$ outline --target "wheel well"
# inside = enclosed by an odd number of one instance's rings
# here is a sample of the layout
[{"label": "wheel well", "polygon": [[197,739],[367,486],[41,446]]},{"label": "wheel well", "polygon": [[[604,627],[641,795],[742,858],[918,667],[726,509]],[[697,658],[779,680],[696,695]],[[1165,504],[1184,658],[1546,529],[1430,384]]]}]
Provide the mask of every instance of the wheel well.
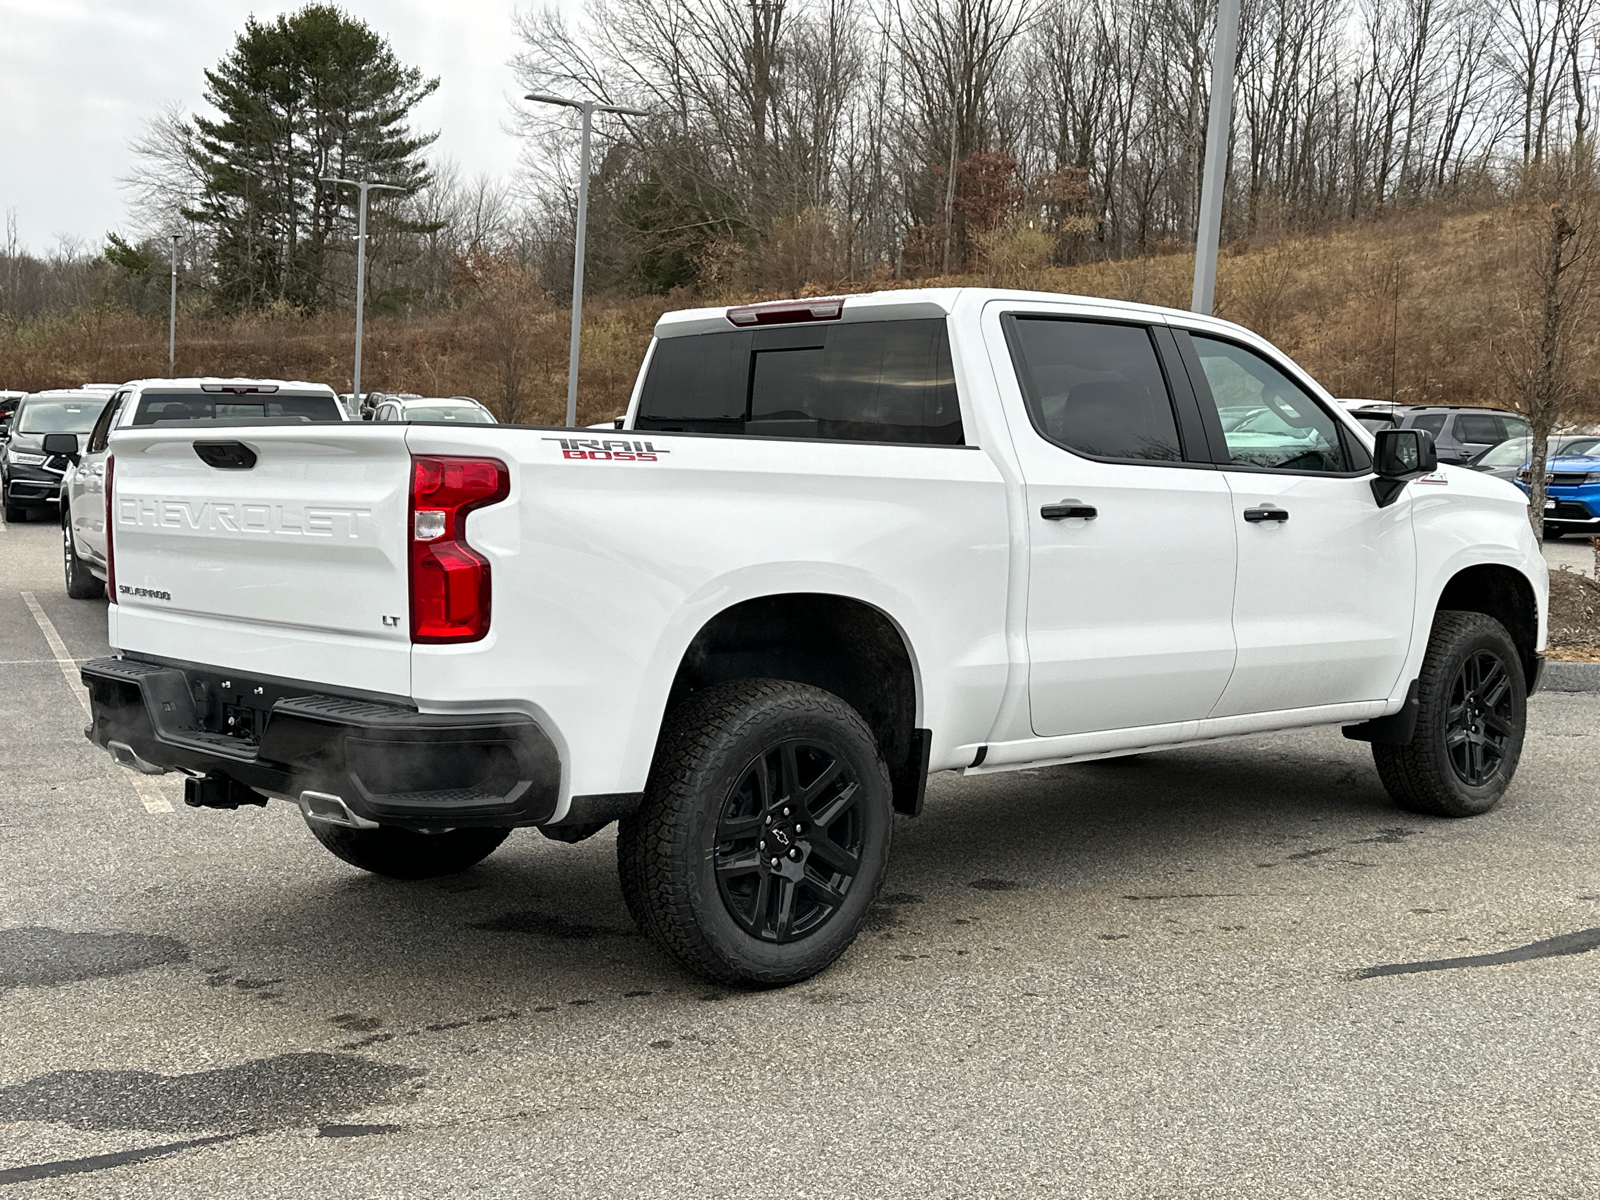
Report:
[{"label": "wheel well", "polygon": [[739,603],[721,612],[703,627],[684,654],[668,697],[669,708],[693,692],[714,684],[740,678],[774,678],[809,684],[830,691],[850,704],[871,727],[891,774],[897,811],[919,812],[931,741],[926,731],[916,730],[916,684],[910,656],[900,632],[880,610],[855,599],[827,594],[801,593],[767,596]]},{"label": "wheel well", "polygon": [[1512,568],[1499,565],[1480,565],[1463,570],[1452,578],[1442,592],[1436,609],[1477,612],[1493,617],[1507,629],[1521,656],[1526,680],[1532,681],[1535,673],[1538,631],[1538,614],[1536,598],[1531,584],[1521,573]]}]

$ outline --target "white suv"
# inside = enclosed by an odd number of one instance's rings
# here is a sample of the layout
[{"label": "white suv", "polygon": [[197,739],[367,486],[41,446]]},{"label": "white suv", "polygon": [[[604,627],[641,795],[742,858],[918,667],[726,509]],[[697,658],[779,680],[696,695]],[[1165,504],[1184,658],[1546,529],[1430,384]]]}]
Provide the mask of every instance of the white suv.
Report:
[{"label": "white suv", "polygon": [[443,422],[477,424],[498,424],[497,420],[491,411],[470,397],[430,398],[406,396],[385,398],[377,405],[372,420],[380,422]]}]

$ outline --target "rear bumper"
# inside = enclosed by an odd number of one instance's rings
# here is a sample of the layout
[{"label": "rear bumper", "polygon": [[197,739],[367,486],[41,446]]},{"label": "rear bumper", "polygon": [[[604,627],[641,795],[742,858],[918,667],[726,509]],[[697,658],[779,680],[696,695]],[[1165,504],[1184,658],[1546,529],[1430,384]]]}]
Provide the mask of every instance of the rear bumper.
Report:
[{"label": "rear bumper", "polygon": [[[266,794],[297,801],[312,816],[328,811],[330,798],[338,799],[360,823],[391,824],[426,830],[450,827],[534,825],[548,822],[560,797],[561,762],[553,742],[531,718],[519,713],[425,715],[403,705],[328,693],[316,687],[278,680],[256,680],[203,667],[122,659],[95,659],[81,669],[92,702],[92,722],[85,735],[125,765],[154,772],[164,769],[225,777]],[[252,738],[217,732],[226,715],[254,728]]]}]

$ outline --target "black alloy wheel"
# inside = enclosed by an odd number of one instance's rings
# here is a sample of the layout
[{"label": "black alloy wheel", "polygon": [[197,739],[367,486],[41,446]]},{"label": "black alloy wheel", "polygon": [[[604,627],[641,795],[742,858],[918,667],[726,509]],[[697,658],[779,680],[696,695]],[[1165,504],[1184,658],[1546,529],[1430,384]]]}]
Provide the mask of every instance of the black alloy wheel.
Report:
[{"label": "black alloy wheel", "polygon": [[1500,621],[1477,612],[1442,610],[1436,614],[1417,684],[1417,717],[1408,743],[1373,743],[1372,751],[1380,779],[1395,802],[1412,811],[1436,816],[1461,817],[1481,815],[1496,807],[1512,781],[1524,740],[1527,712],[1525,675],[1519,648]]},{"label": "black alloy wheel", "polygon": [[813,741],[790,739],[762,752],[745,769],[725,803],[718,822],[715,865],[719,894],[735,922],[753,937],[780,944],[809,936],[837,914],[859,871],[863,837],[860,805],[862,790],[846,762],[830,748]]},{"label": "black alloy wheel", "polygon": [[1451,688],[1445,742],[1451,766],[1459,778],[1470,787],[1482,787],[1500,771],[1516,733],[1510,670],[1520,671],[1520,667],[1507,665],[1494,650],[1484,649],[1471,654],[1459,667]]},{"label": "black alloy wheel", "polygon": [[618,824],[618,868],[624,899],[639,928],[683,967],[716,982],[771,987],[799,982],[826,968],[850,947],[885,877],[892,824],[890,776],[873,732],[857,711],[837,695],[797,682],[760,678],[724,681],[691,694],[670,710],[662,728],[642,805]]}]

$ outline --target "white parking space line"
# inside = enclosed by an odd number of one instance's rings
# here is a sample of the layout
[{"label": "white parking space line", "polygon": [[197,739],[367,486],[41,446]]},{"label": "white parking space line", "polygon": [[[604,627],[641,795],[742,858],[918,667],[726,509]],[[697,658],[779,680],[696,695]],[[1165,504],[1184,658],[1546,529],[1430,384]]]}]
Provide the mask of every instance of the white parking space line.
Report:
[{"label": "white parking space line", "polygon": [[[77,661],[69,653],[56,628],[31,591],[24,590],[20,593],[54,654],[54,659],[69,687],[81,706],[86,716],[93,716],[88,692],[82,683],[77,668]],[[107,763],[118,777],[131,783],[147,813],[169,813],[174,811],[172,803],[151,778],[115,765],[107,759]]]}]

